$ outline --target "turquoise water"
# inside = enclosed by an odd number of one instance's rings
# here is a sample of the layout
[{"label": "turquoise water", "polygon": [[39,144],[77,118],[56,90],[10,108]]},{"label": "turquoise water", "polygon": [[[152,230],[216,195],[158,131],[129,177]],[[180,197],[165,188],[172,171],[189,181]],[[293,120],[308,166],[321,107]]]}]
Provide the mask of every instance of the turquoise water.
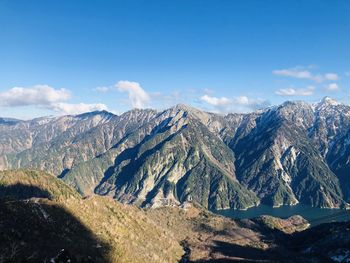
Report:
[{"label": "turquoise water", "polygon": [[217,210],[212,212],[228,217],[241,219],[257,217],[263,215],[268,215],[281,218],[287,218],[293,215],[299,215],[306,219],[313,226],[323,223],[345,221],[350,220],[350,210],[336,209],[317,208],[305,205],[298,204],[294,206],[283,206],[276,208],[269,206],[265,205],[261,205],[257,207],[253,207],[246,210],[235,210],[231,209],[223,210]]}]

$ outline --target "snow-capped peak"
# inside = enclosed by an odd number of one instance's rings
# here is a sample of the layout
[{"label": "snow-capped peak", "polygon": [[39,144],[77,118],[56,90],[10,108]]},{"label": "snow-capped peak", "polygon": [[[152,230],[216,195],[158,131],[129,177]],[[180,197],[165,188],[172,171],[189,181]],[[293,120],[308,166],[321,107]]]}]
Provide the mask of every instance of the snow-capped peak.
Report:
[{"label": "snow-capped peak", "polygon": [[319,104],[322,105],[339,105],[342,104],[333,99],[327,96],[323,98]]}]

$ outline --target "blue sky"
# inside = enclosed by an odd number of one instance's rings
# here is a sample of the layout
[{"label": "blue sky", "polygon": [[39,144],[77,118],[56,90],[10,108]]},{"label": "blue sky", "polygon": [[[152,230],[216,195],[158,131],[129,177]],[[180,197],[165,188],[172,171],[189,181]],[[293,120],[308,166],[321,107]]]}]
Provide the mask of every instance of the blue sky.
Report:
[{"label": "blue sky", "polygon": [[184,103],[207,110],[221,112],[245,112],[291,100],[317,101],[327,95],[346,103],[350,103],[350,1],[301,1],[261,1],[201,0],[145,1],[45,0],[0,0],[0,116],[28,118],[44,115],[77,113],[88,110],[105,109],[119,113],[135,107],[165,108],[177,103]]}]

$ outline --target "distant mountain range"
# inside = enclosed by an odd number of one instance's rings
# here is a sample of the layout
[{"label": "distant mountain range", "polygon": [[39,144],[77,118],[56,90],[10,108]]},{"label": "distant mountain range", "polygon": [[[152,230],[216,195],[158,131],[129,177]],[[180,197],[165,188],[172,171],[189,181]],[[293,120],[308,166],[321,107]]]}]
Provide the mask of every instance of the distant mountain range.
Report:
[{"label": "distant mountain range", "polygon": [[301,203],[319,207],[344,208],[350,203],[350,107],[326,97],[320,103],[312,104],[298,101],[290,102],[248,114],[231,114],[223,115],[205,112],[185,105],[178,105],[163,111],[134,109],[118,116],[105,111],[92,112],[74,116],[46,117],[25,121],[13,119],[0,118],[0,169],[33,168],[50,172],[68,183],[84,195],[98,194],[111,196],[122,202],[135,204],[143,207],[179,204],[189,201],[194,201],[209,209],[221,209],[230,208],[243,209],[263,203],[275,206]]}]

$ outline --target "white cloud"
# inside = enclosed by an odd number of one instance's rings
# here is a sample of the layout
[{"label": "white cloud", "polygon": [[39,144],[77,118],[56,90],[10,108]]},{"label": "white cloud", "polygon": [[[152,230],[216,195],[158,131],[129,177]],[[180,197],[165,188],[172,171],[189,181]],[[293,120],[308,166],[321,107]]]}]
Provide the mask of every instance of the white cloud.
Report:
[{"label": "white cloud", "polygon": [[86,112],[96,111],[107,110],[107,106],[106,105],[101,103],[91,104],[79,103],[75,104],[60,102],[61,103],[57,103],[50,105],[50,108],[58,112],[66,114],[78,114]]},{"label": "white cloud", "polygon": [[261,109],[269,106],[270,104],[267,100],[261,99],[253,99],[249,98],[246,96],[238,96],[240,97],[236,97],[233,99],[233,103],[237,105],[246,107],[253,110]]},{"label": "white cloud", "polygon": [[238,96],[240,97],[236,97],[234,100],[235,103],[241,105],[249,105],[251,103],[248,97],[246,96]]},{"label": "white cloud", "polygon": [[84,112],[94,111],[99,110],[107,110],[107,105],[98,103],[94,104],[76,103],[78,104],[66,103],[71,98],[71,94],[69,90],[63,89],[56,89],[51,87],[47,85],[35,85],[35,86],[26,88],[22,87],[15,87],[3,92],[0,92],[0,106],[7,107],[33,106],[35,107],[44,108],[55,111],[60,113],[69,114],[78,114]]},{"label": "white cloud", "polygon": [[275,92],[277,95],[284,96],[310,96],[314,94],[315,88],[314,86],[309,86],[303,89],[289,88],[280,89]]},{"label": "white cloud", "polygon": [[0,105],[3,106],[13,107],[18,106],[27,106],[31,105],[40,106],[47,106],[57,102],[67,101],[71,96],[69,91],[65,89],[55,89],[47,85],[37,85],[30,88],[16,87],[0,93]]},{"label": "white cloud", "polygon": [[139,83],[135,82],[128,81],[124,80],[126,81],[119,81],[116,85],[119,91],[123,92],[127,92],[132,106],[135,108],[145,108],[148,104],[150,100],[150,97],[148,93],[141,87]]},{"label": "white cloud", "polygon": [[335,73],[326,73],[324,76],[325,79],[327,80],[334,81],[339,79],[338,75]]},{"label": "white cloud", "polygon": [[281,69],[277,70],[273,70],[272,74],[276,75],[301,79],[306,79],[314,81],[319,83],[325,81],[334,81],[339,79],[339,76],[335,73],[315,74],[313,74],[308,70],[302,67],[293,67],[295,68]]},{"label": "white cloud", "polygon": [[204,88],[203,91],[205,94],[213,94],[214,92],[215,91],[209,88]]},{"label": "white cloud", "polygon": [[205,95],[201,97],[200,96],[200,101],[201,100],[211,105],[216,106],[224,106],[229,104],[233,101],[230,101],[228,98],[224,97],[219,98],[210,96],[209,95]]},{"label": "white cloud", "polygon": [[275,70],[274,69],[273,74],[278,75],[291,77],[303,79],[312,79],[313,77],[310,71],[306,70],[301,70],[297,68],[292,68],[288,69],[285,69]]},{"label": "white cloud", "polygon": [[329,84],[324,88],[328,91],[334,91],[339,90],[339,87],[337,83],[331,83]]},{"label": "white cloud", "polygon": [[109,91],[110,89],[110,87],[102,86],[98,87],[97,86],[94,90],[101,93],[105,93]]},{"label": "white cloud", "polygon": [[245,112],[259,109],[264,108],[270,105],[271,104],[267,101],[262,99],[251,99],[246,96],[242,96],[231,98],[222,97],[220,98],[212,96],[205,94],[204,96],[200,97],[200,100],[207,103],[208,104],[213,106],[217,110],[216,111],[224,113],[231,112]]}]

